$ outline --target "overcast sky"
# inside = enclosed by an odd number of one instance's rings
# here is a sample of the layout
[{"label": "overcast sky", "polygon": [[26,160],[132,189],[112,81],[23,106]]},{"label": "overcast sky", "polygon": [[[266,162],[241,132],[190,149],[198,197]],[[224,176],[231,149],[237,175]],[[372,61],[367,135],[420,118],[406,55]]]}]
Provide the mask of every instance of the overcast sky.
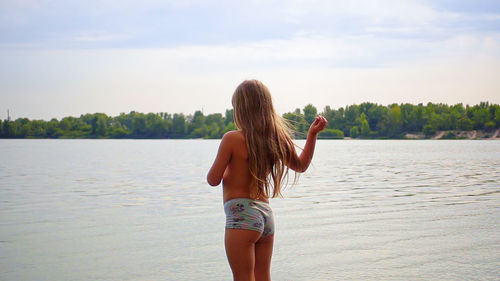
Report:
[{"label": "overcast sky", "polygon": [[241,80],[254,78],[262,81],[270,88],[277,110],[282,113],[313,104],[321,111],[327,104],[334,108],[368,101],[386,105],[395,102],[423,103],[432,102],[476,104],[481,101],[500,102],[500,1],[455,1],[451,0],[425,1],[333,1],[329,0],[307,1],[292,0],[200,1],[195,0],[91,1],[20,1],[0,0],[0,118],[5,119],[9,108],[14,118],[47,119],[98,112],[114,115],[133,110],[141,112],[182,112],[188,114],[201,109],[207,114],[231,108],[231,95]]}]

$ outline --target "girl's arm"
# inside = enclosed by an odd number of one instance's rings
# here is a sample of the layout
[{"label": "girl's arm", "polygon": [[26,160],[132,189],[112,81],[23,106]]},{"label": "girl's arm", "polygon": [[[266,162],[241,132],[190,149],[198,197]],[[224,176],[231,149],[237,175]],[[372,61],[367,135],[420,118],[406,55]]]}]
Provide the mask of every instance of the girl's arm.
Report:
[{"label": "girl's arm", "polygon": [[211,186],[215,186],[219,185],[223,177],[224,172],[228,164],[231,159],[233,144],[235,140],[234,130],[226,133],[222,138],[216,158],[209,171],[207,175],[207,181]]},{"label": "girl's arm", "polygon": [[305,172],[309,166],[312,160],[315,148],[316,140],[317,136],[319,132],[325,129],[328,123],[324,117],[319,115],[311,125],[308,133],[306,143],[303,150],[300,155],[296,161],[291,161],[289,167],[291,169],[297,172]]}]

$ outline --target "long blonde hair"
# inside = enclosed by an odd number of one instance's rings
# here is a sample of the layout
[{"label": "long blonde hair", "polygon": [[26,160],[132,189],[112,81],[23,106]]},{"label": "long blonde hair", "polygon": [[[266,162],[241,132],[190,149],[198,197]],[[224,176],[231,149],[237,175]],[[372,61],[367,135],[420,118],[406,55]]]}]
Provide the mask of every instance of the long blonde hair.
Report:
[{"label": "long blonde hair", "polygon": [[[286,177],[288,184],[288,175],[289,169],[287,165],[289,162],[298,163],[298,156],[295,150],[295,145],[291,137],[293,131],[288,121],[277,114],[273,106],[270,92],[264,84],[256,80],[246,80],[237,87],[232,98],[232,103],[234,110],[234,119],[237,127],[242,131],[245,136],[248,155],[249,170],[255,182],[250,187],[250,193],[251,197],[256,198],[263,196],[268,198],[281,196],[282,180]],[[294,183],[297,181],[297,174],[295,174]]]}]

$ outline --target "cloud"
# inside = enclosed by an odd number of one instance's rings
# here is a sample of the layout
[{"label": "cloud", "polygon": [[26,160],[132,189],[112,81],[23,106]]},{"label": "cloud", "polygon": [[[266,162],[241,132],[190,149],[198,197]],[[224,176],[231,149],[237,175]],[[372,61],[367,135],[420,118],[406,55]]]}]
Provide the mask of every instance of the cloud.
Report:
[{"label": "cloud", "polygon": [[106,31],[96,30],[98,31],[93,31],[83,32],[73,38],[74,41],[93,42],[112,41],[129,39],[131,35],[123,34],[116,34],[110,33]]},{"label": "cloud", "polygon": [[292,39],[301,34],[332,37],[363,36],[403,38],[412,38],[422,40],[432,40],[453,37],[462,33],[487,30],[497,34],[500,27],[500,14],[494,10],[471,13],[458,9],[453,9],[453,4],[439,5],[426,1],[380,1],[370,0],[337,1],[319,0],[303,1],[299,0],[209,1],[194,0],[188,1],[130,1],[104,0],[106,1],[5,1],[0,4],[0,31],[3,35],[0,41],[4,47],[10,45],[18,47],[20,43],[30,43],[47,48],[128,48],[132,47],[155,48],[190,45],[227,44],[268,40]]},{"label": "cloud", "polygon": [[351,17],[361,17],[368,22],[374,24],[381,24],[387,22],[391,22],[395,24],[402,24],[406,25],[433,21],[437,19],[439,13],[421,2],[413,1],[392,1],[388,0],[384,1],[363,0],[343,1],[330,1],[326,0],[306,1],[297,0],[295,1],[285,1],[281,2],[288,14],[298,20],[303,21],[312,17],[322,16],[327,17],[338,17],[342,18]]}]

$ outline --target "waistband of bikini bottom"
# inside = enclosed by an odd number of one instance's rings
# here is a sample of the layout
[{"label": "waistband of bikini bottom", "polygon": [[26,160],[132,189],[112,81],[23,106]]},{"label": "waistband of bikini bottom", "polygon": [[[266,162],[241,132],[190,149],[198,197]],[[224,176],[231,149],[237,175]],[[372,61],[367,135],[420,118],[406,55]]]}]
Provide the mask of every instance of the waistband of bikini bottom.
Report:
[{"label": "waistband of bikini bottom", "polygon": [[259,200],[248,198],[234,198],[229,200],[225,202],[224,201],[224,206],[228,205],[235,202],[242,202],[240,201],[247,202],[253,202],[258,204],[262,204],[266,206],[270,206],[268,202],[266,202]]}]

